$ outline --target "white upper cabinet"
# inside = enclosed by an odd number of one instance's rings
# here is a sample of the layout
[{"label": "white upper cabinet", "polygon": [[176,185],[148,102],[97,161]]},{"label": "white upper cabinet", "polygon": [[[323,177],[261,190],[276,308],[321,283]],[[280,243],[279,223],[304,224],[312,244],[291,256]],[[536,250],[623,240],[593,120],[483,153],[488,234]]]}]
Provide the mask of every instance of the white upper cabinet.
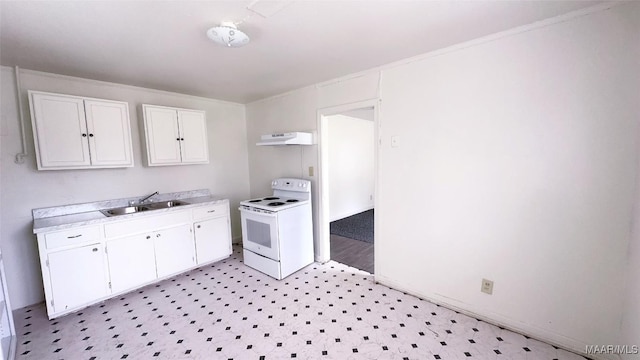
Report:
[{"label": "white upper cabinet", "polygon": [[177,111],[166,108],[154,107],[143,105],[144,113],[147,148],[148,160],[150,166],[175,164],[181,162],[180,146]]},{"label": "white upper cabinet", "polygon": [[127,103],[90,100],[85,100],[84,102],[89,140],[89,145],[92,165],[96,166],[132,166],[130,124]]},{"label": "white upper cabinet", "polygon": [[133,163],[128,104],[124,102],[86,98],[66,95],[29,91],[29,98],[31,110],[38,170],[47,170],[122,167],[132,167]]},{"label": "white upper cabinet", "polygon": [[148,166],[198,164],[209,163],[208,144],[205,111],[200,111],[149,105],[143,105],[143,110],[146,139]]},{"label": "white upper cabinet", "polygon": [[205,113],[200,111],[178,110],[178,121],[181,137],[180,146],[181,144],[182,163],[208,163],[208,150],[207,133]]}]

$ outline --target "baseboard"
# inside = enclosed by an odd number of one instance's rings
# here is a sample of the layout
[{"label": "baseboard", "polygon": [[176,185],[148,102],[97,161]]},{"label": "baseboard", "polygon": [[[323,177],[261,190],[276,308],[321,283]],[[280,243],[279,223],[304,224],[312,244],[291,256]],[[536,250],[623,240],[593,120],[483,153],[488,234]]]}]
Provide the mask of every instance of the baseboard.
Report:
[{"label": "baseboard", "polygon": [[576,339],[571,338],[528,324],[496,314],[484,315],[478,311],[473,309],[466,309],[470,304],[464,304],[453,299],[443,298],[435,298],[412,290],[406,285],[380,275],[374,274],[375,282],[388,287],[411,295],[438,305],[474,318],[546,343],[594,360],[621,360],[620,355],[587,355],[585,352],[586,347],[593,344],[586,344]]},{"label": "baseboard", "polygon": [[232,240],[232,244],[238,245],[242,244],[242,236],[237,236],[239,237],[233,237]]},{"label": "baseboard", "polygon": [[372,206],[367,206],[369,207],[362,208],[358,210],[353,210],[346,214],[342,214],[338,216],[335,216],[330,218],[330,222],[331,222],[343,219],[369,210],[371,210],[375,208]]}]

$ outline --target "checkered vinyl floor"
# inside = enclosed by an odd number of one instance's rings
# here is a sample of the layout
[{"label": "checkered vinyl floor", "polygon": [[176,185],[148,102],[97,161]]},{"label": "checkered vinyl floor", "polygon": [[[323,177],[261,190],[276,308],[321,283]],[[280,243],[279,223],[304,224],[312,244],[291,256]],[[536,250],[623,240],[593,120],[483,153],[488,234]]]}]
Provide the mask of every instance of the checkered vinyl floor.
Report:
[{"label": "checkered vinyl floor", "polygon": [[18,336],[17,359],[257,359],[524,359],[571,360],[584,358],[572,353],[484,322],[375,283],[371,274],[332,261],[325,264],[312,264],[280,282],[242,264],[241,248],[235,248],[230,258],[106,301],[58,319],[48,320],[44,303],[18,310],[14,314]]}]

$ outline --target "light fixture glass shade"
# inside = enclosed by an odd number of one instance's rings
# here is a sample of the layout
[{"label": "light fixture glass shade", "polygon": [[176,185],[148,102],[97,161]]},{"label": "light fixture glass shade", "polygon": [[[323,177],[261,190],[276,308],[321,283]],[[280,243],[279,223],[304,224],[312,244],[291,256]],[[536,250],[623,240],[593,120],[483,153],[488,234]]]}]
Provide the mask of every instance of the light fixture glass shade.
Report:
[{"label": "light fixture glass shade", "polygon": [[247,44],[250,40],[248,36],[243,32],[237,29],[234,23],[228,22],[223,22],[221,25],[210,28],[207,32],[207,36],[212,40],[217,43],[229,47],[240,47]]}]

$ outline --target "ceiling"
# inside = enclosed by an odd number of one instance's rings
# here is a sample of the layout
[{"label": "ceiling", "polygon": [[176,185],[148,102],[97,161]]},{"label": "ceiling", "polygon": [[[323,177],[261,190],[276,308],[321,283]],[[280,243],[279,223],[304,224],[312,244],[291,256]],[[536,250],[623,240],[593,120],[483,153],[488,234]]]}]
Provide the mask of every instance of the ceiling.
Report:
[{"label": "ceiling", "polygon": [[[364,70],[589,6],[599,2],[577,1],[348,1],[240,1],[12,1],[0,0],[0,61],[3,65],[163,90],[236,102],[245,103]],[[206,30],[224,21],[233,21],[251,37],[251,42],[242,48],[228,48],[215,44],[206,37]]]}]

